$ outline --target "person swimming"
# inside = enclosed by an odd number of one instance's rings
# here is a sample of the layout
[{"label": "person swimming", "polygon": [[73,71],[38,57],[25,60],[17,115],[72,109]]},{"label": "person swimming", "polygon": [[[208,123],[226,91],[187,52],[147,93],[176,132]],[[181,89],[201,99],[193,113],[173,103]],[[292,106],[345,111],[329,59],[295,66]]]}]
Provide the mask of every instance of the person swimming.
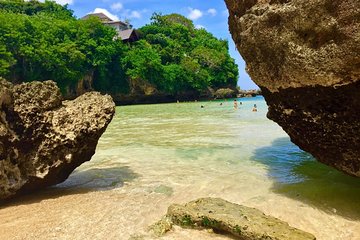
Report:
[{"label": "person swimming", "polygon": [[238,103],[236,99],[234,99],[234,108],[235,110],[238,109]]},{"label": "person swimming", "polygon": [[255,103],[252,110],[253,112],[257,112],[257,105]]}]

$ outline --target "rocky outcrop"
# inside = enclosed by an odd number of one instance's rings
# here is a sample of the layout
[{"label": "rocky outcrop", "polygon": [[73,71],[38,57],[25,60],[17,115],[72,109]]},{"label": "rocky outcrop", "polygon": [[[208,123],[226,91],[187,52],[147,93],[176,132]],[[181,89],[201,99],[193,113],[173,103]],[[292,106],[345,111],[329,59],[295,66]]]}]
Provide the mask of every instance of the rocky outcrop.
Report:
[{"label": "rocky outcrop", "polygon": [[225,0],[229,11],[229,24],[231,33],[237,47],[247,64],[247,70],[251,77],[260,87],[269,107],[268,117],[278,123],[289,135],[294,143],[304,150],[309,152],[321,162],[336,168],[350,175],[360,177],[360,117],[358,113],[360,109],[360,35],[360,1],[344,0]]},{"label": "rocky outcrop", "polygon": [[51,81],[26,83],[14,86],[4,80],[0,79],[0,200],[12,197],[16,195],[40,189],[64,181],[74,169],[84,162],[90,160],[95,151],[98,140],[112,119],[114,112],[114,104],[110,96],[104,96],[95,92],[85,94],[72,101],[63,101],[58,87]]},{"label": "rocky outcrop", "polygon": [[215,98],[221,99],[224,98],[229,98],[236,97],[237,93],[238,92],[234,90],[229,88],[221,88],[217,90],[214,94]]},{"label": "rocky outcrop", "polygon": [[256,209],[243,206],[229,202],[219,198],[202,198],[183,205],[173,204],[168,209],[167,216],[149,228],[157,235],[163,234],[171,229],[173,223],[183,227],[198,228],[210,228],[216,231],[229,233],[243,240],[261,239],[274,240],[312,240],[317,239],[311,234],[291,227],[286,223],[276,218],[267,215]]}]

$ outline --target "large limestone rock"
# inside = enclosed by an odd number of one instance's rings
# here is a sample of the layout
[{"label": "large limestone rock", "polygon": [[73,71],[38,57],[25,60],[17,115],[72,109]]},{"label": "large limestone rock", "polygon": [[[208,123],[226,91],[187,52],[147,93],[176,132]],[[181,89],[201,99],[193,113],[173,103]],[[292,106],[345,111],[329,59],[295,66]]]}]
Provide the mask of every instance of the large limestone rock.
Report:
[{"label": "large limestone rock", "polygon": [[229,22],[230,30],[237,47],[247,64],[247,70],[251,77],[260,87],[269,106],[268,117],[278,123],[290,136],[292,141],[304,150],[309,152],[321,162],[334,167],[350,175],[360,177],[360,37],[360,1],[355,0],[225,0],[230,13]]},{"label": "large limestone rock", "polygon": [[32,191],[64,181],[74,169],[84,162],[90,160],[95,151],[98,140],[112,119],[115,110],[113,101],[110,96],[104,96],[95,92],[85,94],[72,101],[62,101],[60,91],[53,81],[27,83],[13,86],[4,80],[0,79],[0,200],[12,197],[19,194]]},{"label": "large limestone rock", "polygon": [[[202,198],[183,205],[173,204],[168,208],[167,219],[170,219],[172,223],[185,227],[198,228],[211,228],[218,231],[229,233],[243,240],[263,239],[270,240],[312,240],[317,239],[311,234],[289,226],[288,224],[276,218],[267,215],[256,209],[235,204],[219,198]],[[171,224],[163,224],[167,223],[163,218],[161,226],[165,226],[165,231],[156,231],[162,233],[169,229],[170,229]],[[155,226],[160,226],[158,222]]]}]

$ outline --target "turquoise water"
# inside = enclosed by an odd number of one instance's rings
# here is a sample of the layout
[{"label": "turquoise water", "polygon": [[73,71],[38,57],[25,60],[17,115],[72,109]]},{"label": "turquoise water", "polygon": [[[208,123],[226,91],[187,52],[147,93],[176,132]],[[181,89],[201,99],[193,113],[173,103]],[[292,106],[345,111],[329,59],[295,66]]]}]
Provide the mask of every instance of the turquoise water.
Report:
[{"label": "turquoise water", "polygon": [[[296,145],[292,144],[284,131],[276,124],[266,118],[267,107],[263,97],[238,99],[239,109],[233,110],[233,100],[220,100],[208,102],[196,102],[150,105],[121,106],[116,109],[117,113],[112,123],[100,141],[94,165],[107,161],[113,164],[119,158],[148,167],[150,172],[156,170],[156,166],[165,166],[169,168],[177,168],[179,173],[175,170],[173,174],[182,174],[182,168],[192,168],[196,175],[196,169],[204,168],[210,171],[221,171],[225,174],[236,175],[240,172],[250,172],[268,177],[272,184],[271,191],[310,204],[325,211],[356,219],[360,218],[360,183],[359,179],[348,176],[315,161],[311,155],[299,149]],[[258,112],[251,111],[255,103],[258,108]],[[159,174],[156,178],[163,178]]]},{"label": "turquoise water", "polygon": [[[267,108],[263,97],[238,99],[242,103],[237,111],[233,109],[233,101],[196,102],[129,106],[120,106],[116,108],[116,115],[99,142],[96,152],[91,161],[82,165],[63,183],[36,194],[22,198],[8,206],[0,209],[0,239],[70,239],[74,240],[91,239],[153,239],[147,231],[148,226],[159,220],[173,203],[185,203],[201,197],[219,197],[235,203],[257,208],[267,214],[288,222],[292,226],[312,233],[320,240],[360,240],[360,181],[336,171],[315,161],[311,155],[302,151],[290,141],[285,132],[275,123],[266,118]],[[164,240],[225,240],[229,237],[203,231],[177,228],[163,237]],[[251,111],[254,104],[258,105],[258,112]]]},{"label": "turquoise water", "polygon": [[295,145],[291,143],[287,137],[275,139],[271,146],[260,148],[256,150],[253,159],[262,163],[269,167],[268,175],[274,180],[274,185],[272,189],[275,193],[285,194],[284,195],[313,205],[321,210],[338,214],[351,219],[360,219],[360,179],[346,175],[332,168],[318,162],[309,154],[301,150]]},{"label": "turquoise water", "polygon": [[[174,203],[185,203],[201,197],[219,197],[235,203],[257,208],[267,214],[281,219],[293,226],[312,233],[320,240],[360,240],[360,180],[350,177],[315,161],[311,155],[302,151],[290,141],[285,132],[275,123],[266,118],[267,107],[263,97],[237,99],[242,102],[237,110],[233,110],[233,101],[192,102],[148,105],[120,106],[116,108],[116,115],[99,142],[96,152],[91,161],[80,166],[65,182],[40,193],[22,199],[18,202],[0,210],[0,227],[4,230],[0,234],[0,239],[147,239],[147,227],[158,220],[166,213],[168,206]],[[230,238],[203,231],[184,229],[175,229],[162,238],[176,240],[194,239],[211,240],[224,240]],[[258,112],[251,112],[254,103],[258,108]]]}]

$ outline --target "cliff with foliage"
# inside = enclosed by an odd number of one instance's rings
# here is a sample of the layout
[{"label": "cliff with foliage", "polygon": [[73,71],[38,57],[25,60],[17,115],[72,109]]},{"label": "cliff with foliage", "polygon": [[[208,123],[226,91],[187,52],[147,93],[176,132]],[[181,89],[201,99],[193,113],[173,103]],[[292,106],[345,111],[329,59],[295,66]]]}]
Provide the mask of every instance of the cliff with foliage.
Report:
[{"label": "cliff with foliage", "polygon": [[114,40],[115,32],[111,27],[104,26],[97,17],[79,21],[68,8],[49,1],[42,3],[36,1],[12,0],[2,0],[0,4],[0,76],[5,78],[14,83],[19,83],[36,80],[41,81],[51,79],[57,82],[63,93],[69,97],[73,97],[89,90],[97,90],[105,93],[109,93],[118,99],[129,97],[163,95],[175,97],[190,94],[197,97],[207,92],[209,88],[216,88],[226,87],[235,88],[238,76],[238,69],[233,59],[229,56],[227,41],[218,39],[204,29],[196,29],[191,21],[180,15],[174,14],[164,16],[159,14],[154,14],[151,23],[139,29],[140,41],[126,45],[119,40]]}]

